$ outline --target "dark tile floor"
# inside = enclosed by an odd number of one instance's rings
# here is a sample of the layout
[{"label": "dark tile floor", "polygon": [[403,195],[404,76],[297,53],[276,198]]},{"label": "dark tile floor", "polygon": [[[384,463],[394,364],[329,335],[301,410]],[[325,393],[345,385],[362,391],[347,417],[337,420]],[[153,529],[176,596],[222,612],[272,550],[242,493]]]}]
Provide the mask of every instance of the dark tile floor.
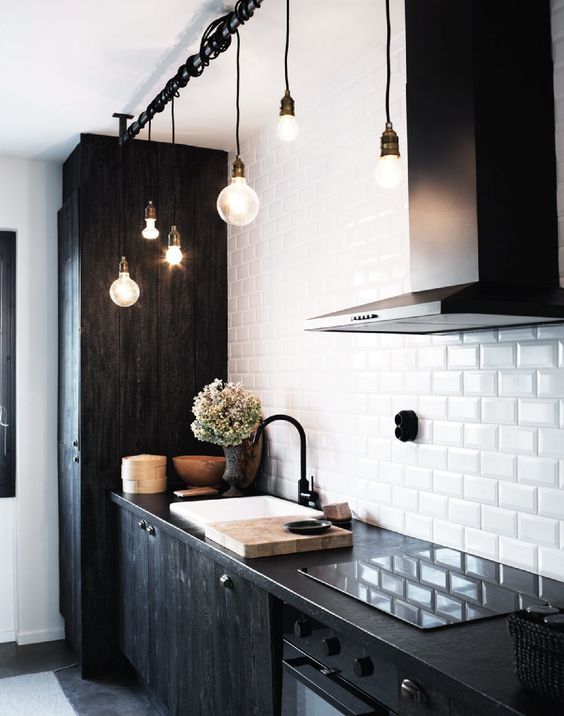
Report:
[{"label": "dark tile floor", "polygon": [[54,670],[65,694],[79,716],[162,716],[162,712],[153,705],[145,692],[132,677],[124,676],[93,680],[82,680],[75,654],[63,640],[23,646],[19,646],[14,643],[0,644],[0,679],[8,677]]}]

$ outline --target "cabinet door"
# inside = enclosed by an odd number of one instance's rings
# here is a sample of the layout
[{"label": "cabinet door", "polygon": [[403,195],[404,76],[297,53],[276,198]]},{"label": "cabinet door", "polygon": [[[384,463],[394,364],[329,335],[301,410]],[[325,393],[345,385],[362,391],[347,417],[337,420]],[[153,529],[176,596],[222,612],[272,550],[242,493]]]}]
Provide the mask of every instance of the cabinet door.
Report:
[{"label": "cabinet door", "polygon": [[193,668],[197,671],[198,709],[193,712],[205,716],[268,716],[279,712],[281,652],[281,637],[272,637],[276,630],[271,627],[277,618],[277,601],[267,593],[244,579],[228,571],[218,563],[198,553],[194,553],[192,571],[194,606],[190,644]]},{"label": "cabinet door", "polygon": [[143,521],[131,511],[117,508],[118,518],[118,563],[119,643],[121,650],[146,683],[149,679],[149,662],[150,644],[148,546],[148,538],[145,529],[140,528],[139,523]]},{"label": "cabinet door", "polygon": [[198,712],[198,703],[194,697],[195,676],[190,645],[193,629],[198,628],[197,609],[192,589],[193,576],[191,571],[192,551],[182,542],[168,535],[151,525],[147,535],[149,572],[149,620],[150,624],[149,687],[168,708],[171,714],[192,716]]}]

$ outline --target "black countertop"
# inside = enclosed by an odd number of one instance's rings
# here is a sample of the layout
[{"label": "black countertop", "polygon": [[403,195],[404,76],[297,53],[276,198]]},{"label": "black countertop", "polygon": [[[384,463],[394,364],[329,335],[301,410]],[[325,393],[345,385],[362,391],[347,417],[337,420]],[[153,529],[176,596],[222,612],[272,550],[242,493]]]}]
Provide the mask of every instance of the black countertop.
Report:
[{"label": "black countertop", "polygon": [[213,542],[205,539],[203,529],[181,518],[168,508],[177,499],[168,494],[144,495],[127,495],[114,491],[111,496],[115,503],[133,511],[193,547],[202,551],[276,596],[338,631],[349,636],[365,647],[394,662],[411,678],[445,691],[468,706],[483,714],[520,714],[528,716],[562,716],[564,707],[525,690],[512,673],[512,640],[507,631],[505,616],[428,631],[422,631],[414,627],[315,581],[298,572],[299,568],[315,564],[328,564],[350,558],[361,559],[414,546],[425,547],[426,542],[359,522],[353,522],[354,547],[255,559],[245,559]]}]

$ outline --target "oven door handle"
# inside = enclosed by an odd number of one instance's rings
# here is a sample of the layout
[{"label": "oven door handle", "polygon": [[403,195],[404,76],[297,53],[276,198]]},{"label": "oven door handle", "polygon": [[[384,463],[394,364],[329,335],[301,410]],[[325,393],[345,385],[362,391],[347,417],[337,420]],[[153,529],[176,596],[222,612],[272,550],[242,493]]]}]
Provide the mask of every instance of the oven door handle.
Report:
[{"label": "oven door handle", "polygon": [[305,656],[297,658],[285,659],[283,663],[283,669],[339,711],[345,716],[389,716],[390,712],[383,706],[366,695],[338,676],[338,672],[323,668],[314,661]]}]

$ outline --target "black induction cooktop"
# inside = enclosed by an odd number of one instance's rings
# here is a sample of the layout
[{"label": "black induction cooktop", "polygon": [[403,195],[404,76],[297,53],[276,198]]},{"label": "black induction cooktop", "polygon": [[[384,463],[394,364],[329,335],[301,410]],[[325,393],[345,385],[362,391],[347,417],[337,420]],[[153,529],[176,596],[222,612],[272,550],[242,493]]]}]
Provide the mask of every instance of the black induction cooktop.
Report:
[{"label": "black induction cooktop", "polygon": [[531,605],[552,604],[564,608],[564,583],[439,545],[433,544],[424,548],[415,548],[397,553],[381,554],[370,558],[304,568],[300,570],[307,576],[413,625],[421,629],[432,629],[507,614]]}]

